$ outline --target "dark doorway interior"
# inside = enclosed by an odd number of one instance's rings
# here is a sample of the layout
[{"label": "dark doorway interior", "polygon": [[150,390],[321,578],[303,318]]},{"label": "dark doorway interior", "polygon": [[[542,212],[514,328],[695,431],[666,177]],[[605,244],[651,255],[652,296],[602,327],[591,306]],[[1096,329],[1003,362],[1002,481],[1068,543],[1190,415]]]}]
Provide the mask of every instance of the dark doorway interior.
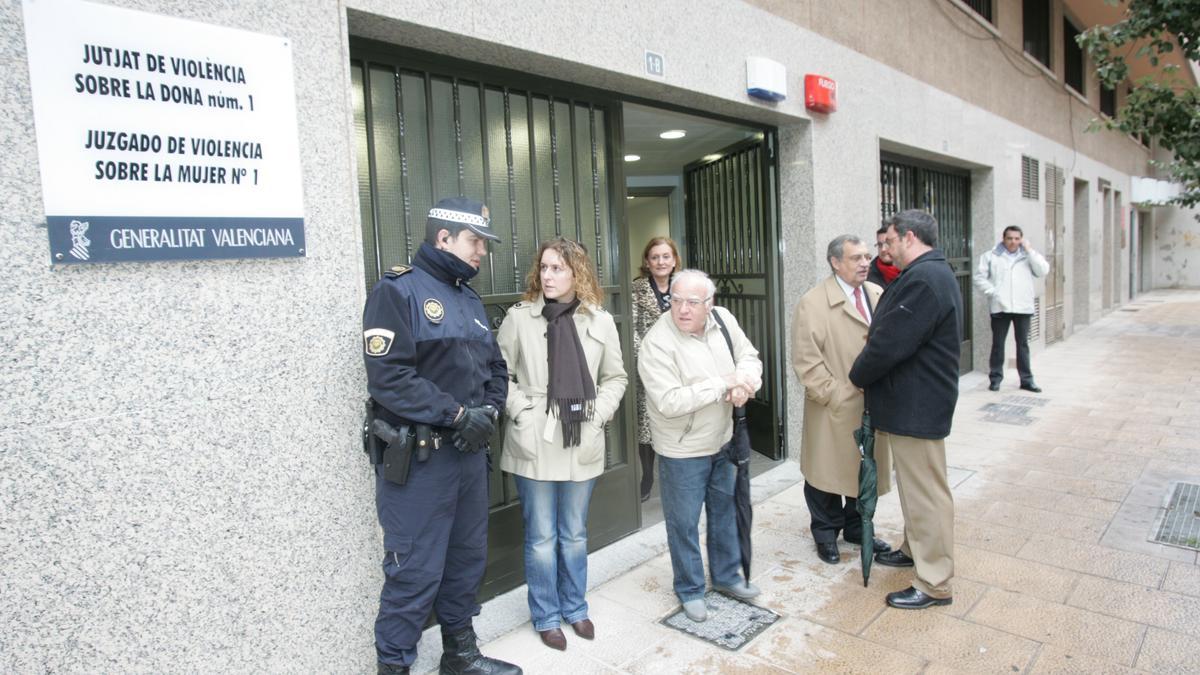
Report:
[{"label": "dark doorway interior", "polygon": [[[623,105],[624,166],[629,240],[629,267],[636,276],[644,246],[651,236],[669,234],[679,245],[683,266],[706,270],[717,285],[716,303],[731,310],[758,349],[764,364],[764,386],[750,406],[753,449],[752,474],[772,467],[783,457],[781,433],[784,388],[782,334],[777,287],[776,244],[773,133],[759,127],[628,102]],[[642,510],[643,526],[662,519],[657,483]]]}]

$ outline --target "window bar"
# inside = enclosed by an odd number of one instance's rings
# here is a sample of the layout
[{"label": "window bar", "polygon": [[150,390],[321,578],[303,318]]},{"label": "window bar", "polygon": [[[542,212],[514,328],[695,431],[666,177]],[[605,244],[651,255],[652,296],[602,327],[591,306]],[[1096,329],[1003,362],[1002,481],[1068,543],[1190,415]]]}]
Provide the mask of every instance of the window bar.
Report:
[{"label": "window bar", "polygon": [[[483,185],[483,198],[484,204],[491,205],[489,150],[486,98],[487,89],[481,80],[478,84],[479,99],[481,152]],[[491,293],[496,293],[495,276],[495,265],[492,256],[493,248],[489,246],[488,261],[488,267],[490,282]],[[515,246],[515,241],[509,243]]]},{"label": "window bar", "polygon": [[593,219],[594,229],[594,240],[595,261],[597,272],[597,283],[602,286],[604,281],[601,243],[601,207],[599,183],[599,173],[595,110],[595,105],[589,102],[588,108],[591,154],[592,184],[594,215]]},{"label": "window bar", "polygon": [[509,200],[510,226],[512,241],[512,276],[514,287],[519,290],[521,285],[518,255],[517,236],[517,207],[515,199],[515,181],[512,140],[512,123],[510,92],[506,86],[502,90],[504,105],[504,120],[505,132],[508,194]]},{"label": "window bar", "polygon": [[582,223],[581,202],[578,181],[579,170],[578,165],[577,132],[576,119],[577,106],[573,100],[568,102],[570,113],[570,134],[571,160],[573,164],[572,177],[572,188],[574,197],[576,241],[582,241]]},{"label": "window bar", "polygon": [[758,232],[758,226],[762,218],[762,206],[763,200],[762,193],[766,188],[761,179],[762,173],[762,164],[765,160],[761,152],[756,147],[749,149],[746,153],[746,163],[749,183],[751,187],[751,193],[754,197],[752,212],[754,221],[756,226],[750,231],[750,253],[754,256],[753,269],[757,272],[761,264],[762,250],[762,240]]},{"label": "window bar", "polygon": [[535,109],[533,97],[530,92],[526,92],[526,120],[527,124],[530,182],[533,227],[534,231],[534,249],[540,246],[541,240],[538,201],[538,187],[539,181],[537,173],[537,162],[534,114]]},{"label": "window bar", "polygon": [[451,79],[454,131],[457,167],[458,189],[458,195],[465,195],[465,171],[463,155],[461,108],[459,85],[458,78]]},{"label": "window bar", "polygon": [[407,161],[405,120],[403,104],[402,79],[400,71],[396,70],[394,75],[396,98],[396,107],[398,122],[398,142],[400,157],[401,187],[403,210],[403,227],[405,239],[405,253],[406,261],[411,262],[413,254],[413,240],[411,228],[411,197],[408,182],[408,165]]},{"label": "window bar", "polygon": [[435,205],[440,198],[437,189],[437,177],[435,149],[434,145],[433,122],[434,117],[433,106],[432,77],[429,72],[424,72],[424,79],[426,118],[426,137],[430,190],[430,202]]},{"label": "window bar", "polygon": [[373,119],[370,79],[370,65],[367,61],[362,64],[363,76],[363,88],[365,124],[367,135],[368,179],[369,183],[372,219],[372,230],[375,246],[375,279],[378,280],[382,273],[382,264],[380,246],[379,224],[380,220],[375,151]]},{"label": "window bar", "polygon": [[748,271],[752,267],[749,263],[751,252],[745,250],[749,245],[751,236],[747,228],[754,221],[748,216],[749,197],[745,182],[748,173],[745,168],[744,154],[740,153],[731,159],[734,166],[734,175],[733,188],[735,195],[735,219],[737,223],[740,236],[737,249],[743,251],[742,266],[743,270]]},{"label": "window bar", "polygon": [[556,236],[561,236],[562,230],[561,198],[557,134],[555,108],[555,102],[553,96],[548,96],[549,128],[551,148],[551,156],[552,178],[554,209],[554,227]]}]

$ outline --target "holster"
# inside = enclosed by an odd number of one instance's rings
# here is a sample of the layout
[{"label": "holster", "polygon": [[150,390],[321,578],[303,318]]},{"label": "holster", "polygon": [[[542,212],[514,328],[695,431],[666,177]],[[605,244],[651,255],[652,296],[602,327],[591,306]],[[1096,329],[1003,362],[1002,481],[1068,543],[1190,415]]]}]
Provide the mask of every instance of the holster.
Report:
[{"label": "holster", "polygon": [[406,485],[410,471],[416,435],[410,425],[403,424],[398,427],[394,427],[383,420],[377,418],[372,421],[371,427],[373,435],[387,444],[382,454],[382,474],[385,479],[399,485]]}]

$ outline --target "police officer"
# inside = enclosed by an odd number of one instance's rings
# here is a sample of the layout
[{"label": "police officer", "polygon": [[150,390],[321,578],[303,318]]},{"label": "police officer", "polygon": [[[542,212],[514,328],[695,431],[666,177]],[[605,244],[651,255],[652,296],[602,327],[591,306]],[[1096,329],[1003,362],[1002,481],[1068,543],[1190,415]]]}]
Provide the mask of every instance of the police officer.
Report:
[{"label": "police officer", "polygon": [[384,581],[375,629],[379,673],[407,673],[416,656],[416,647],[431,609],[436,611],[444,642],[440,673],[520,674],[520,667],[481,655],[471,621],[481,610],[475,599],[484,574],[487,548],[488,480],[487,445],[507,395],[507,369],[496,342],[488,328],[482,301],[466,283],[476,275],[489,240],[500,240],[491,230],[486,205],[464,197],[442,199],[428,214],[425,238],[410,266],[395,267],[373,288],[364,308],[364,350],[369,393],[375,403],[375,415],[395,427],[428,425],[436,447],[424,461],[412,461],[407,481],[402,485],[387,480],[376,466],[376,502],[379,521],[384,532]]}]

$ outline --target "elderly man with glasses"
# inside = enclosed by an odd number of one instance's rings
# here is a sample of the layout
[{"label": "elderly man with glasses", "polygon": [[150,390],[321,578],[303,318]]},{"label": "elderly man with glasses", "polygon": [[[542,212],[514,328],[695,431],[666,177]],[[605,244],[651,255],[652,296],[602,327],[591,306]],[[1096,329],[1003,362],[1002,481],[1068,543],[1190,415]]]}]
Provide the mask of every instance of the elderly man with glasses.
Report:
[{"label": "elderly man with glasses", "polygon": [[[659,479],[673,573],[673,587],[689,619],[699,622],[707,619],[705,576],[699,546],[698,524],[701,506],[706,507],[709,566],[714,589],[745,600],[756,596],[760,591],[741,576],[734,499],[735,467],[720,448],[732,438],[732,407],[743,405],[761,386],[762,365],[757,352],[728,309],[713,306],[714,284],[703,271],[685,270],[676,274],[671,283],[671,312],[662,315],[643,338],[637,367],[645,389],[653,446],[659,457]],[[722,323],[728,334],[732,349],[722,331]]]}]

